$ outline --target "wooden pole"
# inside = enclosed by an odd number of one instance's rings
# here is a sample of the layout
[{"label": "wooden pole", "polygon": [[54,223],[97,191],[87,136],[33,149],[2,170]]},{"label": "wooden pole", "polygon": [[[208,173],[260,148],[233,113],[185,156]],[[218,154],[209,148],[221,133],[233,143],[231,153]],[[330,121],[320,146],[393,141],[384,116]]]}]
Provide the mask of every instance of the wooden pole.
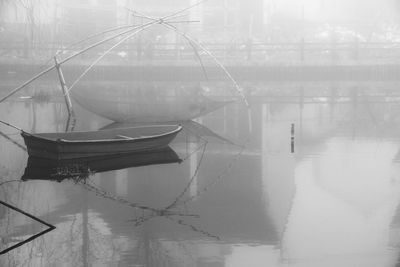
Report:
[{"label": "wooden pole", "polygon": [[54,57],[55,65],[55,67],[57,71],[60,82],[61,87],[64,97],[68,112],[69,115],[73,115],[72,104],[70,97],[65,81],[64,76],[62,72],[60,64],[58,62],[56,57]]},{"label": "wooden pole", "polygon": [[24,132],[24,130],[23,129],[16,126],[10,123],[8,123],[4,121],[0,120],[0,124],[1,123],[8,126],[18,130],[22,132]]},{"label": "wooden pole", "polygon": [[21,149],[25,151],[27,151],[26,147],[17,142],[11,138],[6,134],[4,134],[4,133],[0,131],[0,136],[1,136],[8,140],[9,141],[14,144]]},{"label": "wooden pole", "polygon": [[27,81],[18,87],[13,90],[5,96],[4,97],[0,99],[0,103],[7,99],[9,97],[17,92],[24,87],[37,79],[55,68],[55,66],[52,66],[44,70]]},{"label": "wooden pole", "polygon": [[39,233],[32,236],[27,239],[20,242],[16,244],[1,251],[0,250],[0,255],[4,254],[10,251],[27,243],[35,239],[40,236],[45,234],[55,229],[56,227],[26,212],[7,203],[0,200],[0,204],[1,204],[24,215],[32,219],[45,225],[49,228]]},{"label": "wooden pole", "polygon": [[291,153],[294,153],[295,151],[295,126],[293,122],[291,125]]},{"label": "wooden pole", "polygon": [[68,94],[70,90],[74,89],[73,88],[81,79],[84,76],[105,56],[115,48],[120,45],[124,42],[132,37],[137,34],[149,27],[153,25],[149,25],[147,26],[142,28],[136,31],[125,37],[118,42],[114,45],[108,49],[94,61],[84,70],[81,74],[71,85],[64,93],[65,95],[66,93]]},{"label": "wooden pole", "polygon": [[[61,65],[93,48],[98,46],[108,41],[131,32],[137,29],[151,25],[164,23],[167,19],[176,18],[176,14],[177,15],[194,7],[207,0],[200,0],[200,1],[186,8],[180,10],[173,13],[152,21],[138,26],[132,26],[132,28],[122,32],[113,35],[100,41],[93,44],[63,59],[58,62],[58,65]],[[0,103],[2,102],[29,84],[55,68],[57,64],[49,67],[33,77],[7,94],[7,95],[0,99]],[[116,28],[105,31],[106,32],[124,28],[129,26],[122,26]],[[96,36],[98,34],[88,37],[93,38],[91,37]]]},{"label": "wooden pole", "polygon": [[224,71],[228,78],[232,81],[234,85],[236,90],[243,100],[246,106],[249,108],[250,106],[245,95],[236,81],[229,72],[223,64],[208,50],[200,43],[195,40],[189,36],[185,33],[181,31],[176,27],[173,25],[171,25],[167,22],[164,21],[160,24],[168,28],[174,30],[176,33],[180,35],[193,44],[194,44],[198,47],[204,52]]},{"label": "wooden pole", "polygon": [[137,29],[149,26],[150,25],[158,24],[162,24],[167,20],[171,18],[173,18],[177,15],[194,7],[200,4],[206,0],[202,0],[192,5],[180,10],[173,13],[151,21],[147,23],[138,26],[134,26],[133,28],[114,35],[110,37],[96,43],[90,46],[89,46],[82,50],[64,59],[59,62],[60,65],[81,54],[89,50],[90,49],[102,44],[110,40],[123,35],[127,33],[129,33]]},{"label": "wooden pole", "polygon": [[89,258],[90,250],[89,246],[90,242],[89,237],[89,226],[88,209],[89,211],[88,204],[88,193],[85,189],[82,210],[82,252],[82,259],[83,267],[87,267],[90,266],[89,263]]},{"label": "wooden pole", "polygon": [[[77,52],[70,56],[58,62],[58,65],[61,65],[74,58],[89,50],[102,44],[110,40],[111,40],[128,33],[138,28],[140,28],[140,26],[139,26],[114,35],[89,46],[82,50]],[[23,88],[27,85],[36,80],[42,76],[57,67],[55,66],[57,65],[53,65],[44,70],[27,81],[13,90],[8,94],[2,98],[0,99],[0,103],[2,102]],[[155,22],[154,22],[150,24],[155,24]],[[144,26],[148,26],[146,25],[141,25]]]}]

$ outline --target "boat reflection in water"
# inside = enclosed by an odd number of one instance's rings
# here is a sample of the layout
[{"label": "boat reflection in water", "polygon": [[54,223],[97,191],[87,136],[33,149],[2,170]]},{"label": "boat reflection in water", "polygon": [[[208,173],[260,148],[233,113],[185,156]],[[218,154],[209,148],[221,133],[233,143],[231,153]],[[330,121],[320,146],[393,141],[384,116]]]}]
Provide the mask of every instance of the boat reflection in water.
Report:
[{"label": "boat reflection in water", "polygon": [[[193,122],[182,124],[183,129],[170,145],[184,161],[179,164],[150,165],[155,163],[154,159],[144,162],[150,166],[134,168],[122,167],[123,160],[107,157],[106,162],[97,163],[87,162],[80,162],[77,168],[74,164],[78,161],[45,161],[30,157],[22,180],[31,181],[22,183],[25,187],[47,193],[43,186],[48,186],[55,190],[56,207],[46,214],[57,227],[56,237],[51,240],[51,246],[59,249],[51,255],[46,254],[43,258],[52,264],[58,265],[69,261],[71,266],[108,266],[112,265],[125,266],[223,266],[226,259],[233,251],[233,245],[238,241],[257,244],[269,239],[270,245],[275,243],[276,237],[273,231],[265,231],[273,225],[264,212],[258,169],[260,162],[253,155],[242,157],[242,148],[233,144],[223,137],[212,127]],[[70,179],[75,175],[75,180],[53,183],[31,180],[36,179],[59,180]],[[142,166],[136,161],[144,159],[144,154],[137,154],[129,160],[137,162],[130,166]],[[66,174],[62,173],[64,166],[72,163],[72,171]],[[242,170],[257,170],[246,177]],[[122,125],[114,123],[103,128],[118,127]],[[120,170],[100,173],[103,169],[109,170],[120,168]],[[156,163],[166,163],[165,156]],[[110,158],[114,167],[107,167]],[[168,159],[177,158],[168,153]],[[91,177],[82,181],[82,176]],[[156,153],[156,158],[160,159],[160,153]],[[46,174],[44,168],[49,169]],[[96,171],[96,175],[89,176]]]},{"label": "boat reflection in water", "polygon": [[56,160],[34,157],[29,157],[22,180],[50,180],[61,181],[65,179],[71,179],[77,181],[88,178],[91,174],[134,167],[135,167],[159,164],[180,163],[181,160],[174,150],[169,147],[162,148],[132,153],[116,155],[91,157],[80,159]]},{"label": "boat reflection in water", "polygon": [[156,86],[110,86],[82,86],[71,91],[72,96],[83,108],[103,117],[116,121],[149,122],[184,121],[203,116],[224,106],[233,101],[231,100],[218,101],[205,96],[202,92],[202,88],[198,87],[191,88],[177,87],[170,88],[163,86],[161,89]]}]

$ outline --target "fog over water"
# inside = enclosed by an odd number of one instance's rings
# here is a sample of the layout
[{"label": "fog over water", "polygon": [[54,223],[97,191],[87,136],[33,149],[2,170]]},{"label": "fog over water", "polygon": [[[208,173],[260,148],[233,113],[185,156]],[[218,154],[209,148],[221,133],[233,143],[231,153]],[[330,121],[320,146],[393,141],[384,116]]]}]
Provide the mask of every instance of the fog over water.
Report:
[{"label": "fog over water", "polygon": [[[0,1],[0,174],[0,266],[84,266],[259,267],[263,266],[330,267],[400,267],[400,94],[399,89],[400,61],[400,4],[394,0],[376,1],[285,0],[163,1],[159,0],[93,1]],[[97,137],[110,130],[117,132],[113,139],[132,141],[133,137],[121,135],[122,128],[134,131],[143,126],[157,128],[167,125],[179,125],[183,128],[168,145],[144,150],[66,159],[50,159],[50,145],[40,153],[33,155],[34,146],[28,146],[20,132],[9,123],[35,137],[43,133],[56,133],[60,138],[52,142],[59,144],[72,132],[81,137],[94,130]],[[38,73],[38,78],[21,86]],[[71,152],[56,152],[60,157]]]}]

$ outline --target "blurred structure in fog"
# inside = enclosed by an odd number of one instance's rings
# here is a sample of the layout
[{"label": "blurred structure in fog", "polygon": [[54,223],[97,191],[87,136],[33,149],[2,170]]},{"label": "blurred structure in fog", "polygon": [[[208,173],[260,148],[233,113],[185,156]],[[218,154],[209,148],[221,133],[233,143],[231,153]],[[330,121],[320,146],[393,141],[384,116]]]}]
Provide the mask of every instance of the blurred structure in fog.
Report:
[{"label": "blurred structure in fog", "polygon": [[[175,24],[180,30],[189,34],[198,41],[202,43],[222,60],[236,58],[240,61],[270,60],[277,51],[284,64],[307,58],[303,53],[312,49],[316,51],[330,50],[328,59],[341,58],[333,50],[347,50],[347,54],[352,53],[354,58],[361,59],[364,53],[357,50],[361,48],[386,49],[391,45],[400,41],[399,19],[400,5],[397,0],[300,0],[211,0],[202,2],[176,19],[188,22]],[[120,0],[116,1],[94,0],[53,1],[49,0],[0,0],[0,60],[3,55],[37,59],[48,57],[70,44],[90,35],[116,26],[127,25],[137,25],[149,21],[141,14],[154,17],[160,17],[180,10],[198,2],[194,0]],[[191,49],[182,36],[160,25],[156,25],[127,41],[126,49],[134,49],[135,56],[130,56],[128,51],[118,51],[120,57],[157,60],[157,56],[172,53],[173,60],[185,58],[183,54]],[[329,44],[329,47],[304,47],[309,43],[318,43]],[[378,47],[372,47],[375,43],[379,43]],[[259,55],[252,53],[260,50]],[[241,55],[234,55],[239,50]]]}]

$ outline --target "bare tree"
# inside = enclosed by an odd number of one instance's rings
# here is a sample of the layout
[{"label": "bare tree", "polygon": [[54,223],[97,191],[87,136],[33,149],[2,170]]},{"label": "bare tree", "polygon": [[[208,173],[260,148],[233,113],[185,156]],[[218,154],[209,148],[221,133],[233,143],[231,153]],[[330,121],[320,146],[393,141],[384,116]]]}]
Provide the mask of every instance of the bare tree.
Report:
[{"label": "bare tree", "polygon": [[40,0],[18,0],[18,4],[25,10],[26,14],[26,24],[25,24],[27,36],[29,38],[31,47],[35,46],[34,45],[36,23],[36,21],[35,15],[36,9],[40,4]]}]

